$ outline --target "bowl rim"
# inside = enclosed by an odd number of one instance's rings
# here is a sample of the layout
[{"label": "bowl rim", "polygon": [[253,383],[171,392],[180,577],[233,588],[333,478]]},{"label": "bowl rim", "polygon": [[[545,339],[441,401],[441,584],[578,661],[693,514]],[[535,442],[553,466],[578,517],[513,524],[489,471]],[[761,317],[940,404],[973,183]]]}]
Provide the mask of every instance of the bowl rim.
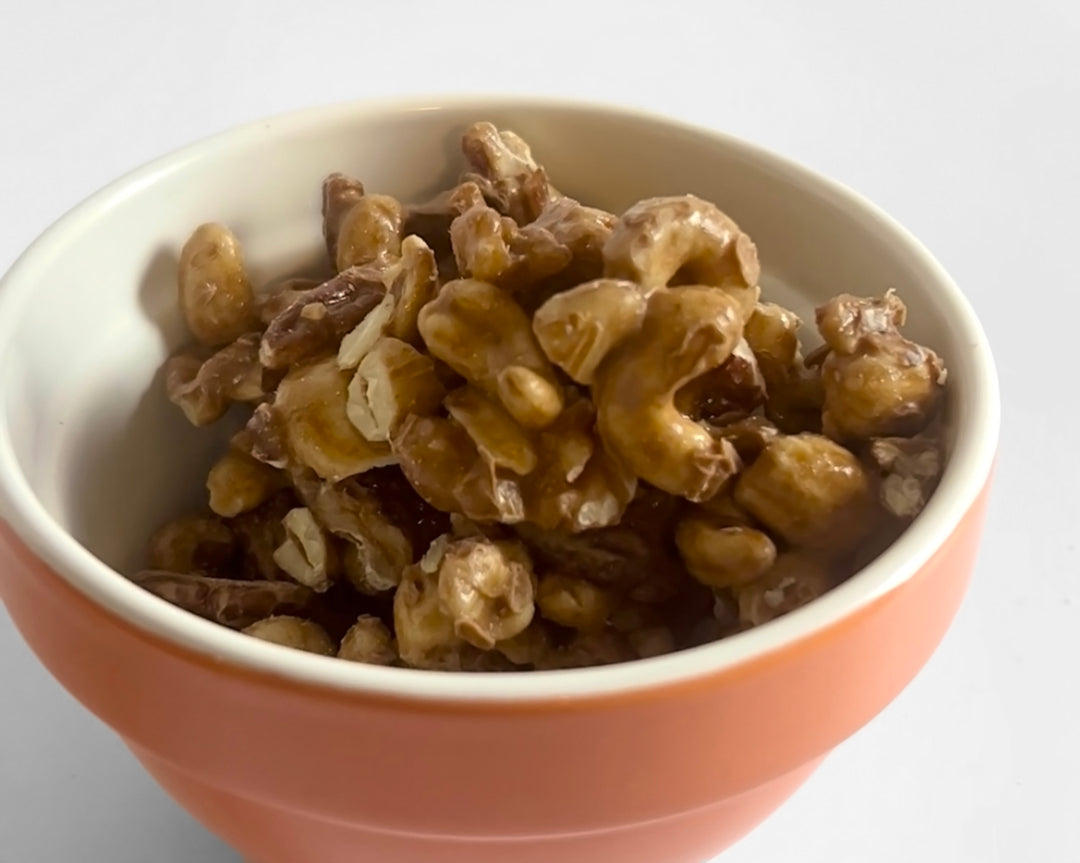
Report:
[{"label": "bowl rim", "polygon": [[509,108],[553,112],[598,114],[616,120],[662,126],[676,132],[704,138],[769,168],[779,176],[811,187],[830,204],[873,223],[932,275],[938,291],[949,307],[958,340],[974,354],[975,380],[965,380],[972,409],[958,420],[954,451],[936,492],[919,518],[880,556],[823,597],[772,622],[713,643],[654,658],[595,668],[486,674],[377,667],[310,654],[254,639],[179,609],[141,589],[85,549],[43,508],[18,464],[7,424],[0,419],[0,515],[34,554],[76,590],[138,628],[205,657],[304,684],[418,701],[514,703],[615,696],[675,685],[728,670],[785,649],[842,622],[913,577],[952,534],[990,480],[998,444],[1001,406],[995,365],[986,336],[970,304],[941,265],[913,235],[879,207],[846,186],[788,158],[724,132],[622,104],[536,95],[468,93],[420,95],[344,101],[287,111],[234,126],[178,148],[128,172],[72,207],[32,242],[0,280],[0,357],[10,348],[20,305],[31,293],[38,271],[72,236],[136,191],[209,155],[267,138],[267,133],[295,131],[365,114],[367,118],[445,110],[472,110],[474,117]]}]

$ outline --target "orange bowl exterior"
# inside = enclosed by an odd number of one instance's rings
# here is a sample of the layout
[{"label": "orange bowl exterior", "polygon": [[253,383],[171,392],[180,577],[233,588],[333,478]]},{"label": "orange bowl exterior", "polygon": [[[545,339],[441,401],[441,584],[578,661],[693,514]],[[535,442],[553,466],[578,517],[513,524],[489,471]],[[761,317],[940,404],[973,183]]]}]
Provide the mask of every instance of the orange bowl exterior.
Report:
[{"label": "orange bowl exterior", "polygon": [[388,863],[530,863],[634,860],[685,863],[707,860],[753,827],[803,782],[827,752],[867,722],[904,688],[939,644],[961,601],[973,568],[988,493],[986,487],[949,538],[917,573],[845,618],[793,644],[690,682],[613,695],[513,704],[406,700],[305,684],[238,667],[180,647],[102,610],[36,558],[6,525],[0,524],[0,597],[37,656],[73,695],[118,732],[150,772],[190,812],[254,863],[353,863],[360,858]]}]

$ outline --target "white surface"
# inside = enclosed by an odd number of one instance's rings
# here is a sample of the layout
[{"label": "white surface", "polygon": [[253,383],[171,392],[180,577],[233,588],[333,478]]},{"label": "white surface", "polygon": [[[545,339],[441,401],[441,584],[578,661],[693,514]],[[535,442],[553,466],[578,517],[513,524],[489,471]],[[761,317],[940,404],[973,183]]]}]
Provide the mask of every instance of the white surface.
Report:
[{"label": "white surface", "polygon": [[[577,95],[638,105],[724,129],[806,163],[868,195],[912,229],[948,267],[983,317],[1001,368],[1004,409],[1002,460],[981,562],[971,594],[949,636],[921,676],[884,714],[839,750],[785,808],[723,858],[725,863],[1076,860],[1080,854],[1074,811],[1080,796],[1080,739],[1075,733],[1080,616],[1076,547],[1078,458],[1072,443],[1080,416],[1064,371],[1070,369],[1077,276],[1065,261],[1074,241],[1080,185],[1078,99],[1080,8],[1067,2],[1022,5],[907,2],[889,14],[856,2],[717,4],[707,14],[675,2],[605,12],[580,2],[525,5],[389,3],[382,7],[307,2],[284,14],[253,3],[187,2],[149,19],[134,2],[12,4],[0,1],[0,268],[4,268],[55,216],[125,170],[188,141],[245,120],[307,104],[399,92],[502,90]],[[115,739],[56,685],[27,651],[5,617],[0,622],[0,862],[5,863],[143,863],[224,863],[238,859],[163,797]],[[1036,491],[1036,481],[1061,490],[1059,503]]]}]

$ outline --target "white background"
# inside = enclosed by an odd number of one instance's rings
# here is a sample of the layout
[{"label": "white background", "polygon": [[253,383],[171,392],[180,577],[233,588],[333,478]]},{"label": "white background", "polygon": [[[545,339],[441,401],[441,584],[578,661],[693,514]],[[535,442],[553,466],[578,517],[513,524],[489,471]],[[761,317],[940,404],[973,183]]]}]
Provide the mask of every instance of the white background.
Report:
[{"label": "white background", "polygon": [[[983,318],[1000,364],[1005,411],[1001,463],[982,556],[971,593],[949,635],[921,676],[881,717],[840,748],[786,807],[724,857],[724,863],[1080,861],[1080,671],[1080,634],[1077,370],[1080,206],[1080,5],[1075,2],[858,2],[625,3],[305,2],[279,12],[273,3],[190,0],[155,7],[130,0],[19,3],[0,0],[0,272],[51,220],[120,173],[189,141],[259,116],[317,103],[405,92],[500,90],[572,95],[642,106],[732,132],[810,165],[872,198],[913,230],[952,272]],[[107,728],[81,709],[38,665],[0,610],[0,863],[237,863],[238,859],[157,790]],[[93,273],[72,290],[93,290]]]}]

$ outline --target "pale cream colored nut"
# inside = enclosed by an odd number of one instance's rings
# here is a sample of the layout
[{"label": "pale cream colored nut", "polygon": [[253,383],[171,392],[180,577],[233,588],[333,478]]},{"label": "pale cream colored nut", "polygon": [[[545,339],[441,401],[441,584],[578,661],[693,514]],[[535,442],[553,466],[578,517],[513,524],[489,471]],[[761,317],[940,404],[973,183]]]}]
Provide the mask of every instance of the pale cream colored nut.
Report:
[{"label": "pale cream colored nut", "polygon": [[473,386],[465,386],[448,394],[444,401],[445,408],[451,417],[458,422],[469,435],[481,456],[492,468],[505,468],[523,476],[532,472],[537,467],[537,453],[530,436],[501,405]]},{"label": "pale cream colored nut", "polygon": [[543,576],[539,581],[536,596],[537,609],[542,617],[560,625],[574,629],[590,631],[602,629],[607,623],[613,607],[612,597],[607,591],[588,581],[555,573]]},{"label": "pale cream colored nut", "polygon": [[794,434],[805,431],[820,431],[821,411],[824,397],[819,368],[808,366],[804,360],[798,334],[802,322],[793,312],[774,303],[758,302],[744,329],[744,336],[755,356],[766,387],[766,414],[783,432]]},{"label": "pale cream colored nut", "polygon": [[935,413],[944,390],[946,370],[940,358],[932,351],[905,338],[898,330],[906,315],[905,306],[890,290],[882,299],[864,299],[845,294],[837,296],[817,310],[818,327],[831,351],[822,365],[821,374],[824,388],[823,431],[838,440],[853,440],[887,436],[910,436],[925,428]]},{"label": "pale cream colored nut", "polygon": [[452,252],[449,233],[451,223],[459,216],[473,207],[486,203],[478,184],[469,180],[452,188],[440,192],[433,198],[422,203],[407,206],[403,230],[407,240],[410,235],[418,235],[434,252],[436,257],[444,257]]},{"label": "pale cream colored nut", "polygon": [[490,122],[478,122],[465,131],[462,140],[462,151],[474,173],[468,173],[462,178],[476,182],[490,205],[512,218],[521,226],[534,220],[548,203],[562,196],[547,180],[546,174],[533,159],[529,145],[517,134],[509,130],[499,130]]},{"label": "pale cream colored nut", "polygon": [[422,346],[417,323],[420,310],[435,297],[438,290],[438,269],[434,251],[420,237],[408,236],[401,242],[400,257],[395,266],[388,268],[385,279],[390,293],[395,299],[394,309],[386,328],[387,334],[417,347]]},{"label": "pale cream colored nut", "polygon": [[395,308],[396,299],[393,294],[388,292],[382,299],[364,318],[357,326],[343,337],[339,346],[337,356],[339,367],[346,370],[356,368],[382,337],[388,326]]},{"label": "pale cream colored nut", "polygon": [[310,509],[301,506],[289,511],[282,520],[286,540],[274,550],[273,558],[279,567],[296,581],[319,593],[327,591],[331,584],[331,576],[336,562],[333,549],[323,528],[319,525]]},{"label": "pale cream colored nut", "polygon": [[689,382],[676,393],[674,403],[678,410],[694,419],[707,421],[710,425],[731,423],[749,416],[767,400],[766,383],[754,354],[745,339],[740,339],[726,361],[718,367]]},{"label": "pale cream colored nut", "polygon": [[616,346],[639,330],[645,318],[647,303],[646,295],[635,283],[616,279],[596,279],[555,295],[545,302],[534,314],[532,328],[545,355],[578,383],[591,384],[601,362]]},{"label": "pale cream colored nut", "polygon": [[257,304],[259,319],[263,326],[267,326],[279,315],[296,302],[306,297],[311,290],[318,287],[321,283],[318,279],[303,277],[291,277],[270,283],[257,298]]},{"label": "pale cream colored nut", "polygon": [[445,390],[436,373],[431,358],[421,353],[407,343],[391,337],[383,337],[362,360],[348,387],[347,417],[367,441],[386,442],[408,414],[427,415],[435,413],[445,394]]},{"label": "pale cream colored nut", "polygon": [[401,527],[393,521],[376,492],[352,480],[339,483],[320,482],[308,473],[294,473],[293,480],[297,495],[325,530],[346,541],[342,561],[344,573],[356,589],[365,594],[379,594],[393,589],[398,583],[402,570],[415,559],[413,543]]},{"label": "pale cream colored nut", "polygon": [[660,288],[650,295],[645,319],[640,329],[610,354],[596,373],[593,394],[597,409],[597,426],[604,443],[635,475],[664,491],[695,501],[709,500],[741,467],[733,446],[722,438],[714,438],[706,429],[675,408],[674,395],[685,384],[726,361],[741,337],[743,319],[738,303],[728,292],[706,287]]},{"label": "pale cream colored nut", "polygon": [[457,650],[464,643],[455,632],[454,622],[440,604],[438,571],[426,571],[418,565],[405,567],[393,600],[394,629],[401,659],[408,665],[417,668],[453,668],[457,660]]},{"label": "pale cream colored nut", "polygon": [[636,203],[620,217],[604,247],[605,276],[633,281],[650,290],[663,287],[675,280],[680,284],[722,287],[739,301],[743,320],[748,316],[757,298],[760,267],[755,245],[733,220],[711,203],[692,195],[646,199]]},{"label": "pale cream colored nut", "polygon": [[400,257],[404,211],[399,201],[387,195],[365,194],[357,200],[340,221],[335,260],[339,273],[352,267],[368,264],[382,264]]},{"label": "pale cream colored nut", "polygon": [[307,587],[290,582],[254,581],[211,577],[193,574],[154,570],[145,570],[135,575],[131,581],[170,603],[205,618],[239,630],[269,615],[303,613],[314,595]]},{"label": "pale cream colored nut", "polygon": [[758,626],[796,609],[821,596],[833,586],[834,581],[826,565],[819,559],[801,552],[789,552],[779,555],[773,568],[761,578],[736,590],[740,622],[746,626]]},{"label": "pale cream colored nut", "polygon": [[273,407],[280,421],[292,462],[309,467],[323,479],[335,482],[377,467],[393,464],[397,461],[386,443],[368,441],[349,420],[347,412],[349,374],[339,369],[334,357],[297,366],[288,373],[278,386]]},{"label": "pale cream colored nut", "polygon": [[209,494],[209,507],[217,515],[230,518],[253,509],[266,501],[287,483],[282,472],[238,450],[230,449],[211,467],[206,483]]},{"label": "pale cream colored nut", "polygon": [[205,426],[221,418],[232,403],[256,401],[264,397],[266,393],[263,369],[258,360],[259,333],[250,333],[242,336],[204,360],[192,353],[180,353],[170,358],[165,364],[165,386],[168,399],[181,408],[189,422],[196,426]]},{"label": "pale cream colored nut", "polygon": [[343,637],[337,654],[339,658],[351,661],[384,666],[394,665],[399,659],[392,633],[379,618],[369,615],[361,615]]},{"label": "pale cream colored nut", "polygon": [[180,307],[189,329],[198,341],[206,345],[215,346],[226,344],[259,326],[253,289],[246,274],[239,242],[229,229],[220,224],[208,223],[199,226],[182,248],[178,267],[178,291]]},{"label": "pale cream colored nut", "polygon": [[849,551],[859,543],[870,526],[867,516],[872,509],[868,477],[858,459],[842,446],[821,435],[802,434],[780,437],[773,441],[739,478],[734,489],[735,501],[775,535],[794,545],[829,549],[837,553]]},{"label": "pale cream colored nut", "polygon": [[237,552],[237,542],[229,526],[218,518],[202,517],[185,517],[167,523],[153,533],[149,545],[148,563],[152,570],[165,570],[179,573],[226,574]]},{"label": "pale cream colored nut", "polygon": [[676,529],[675,540],[687,570],[700,582],[711,588],[728,588],[748,583],[760,577],[771,568],[775,561],[777,552],[774,544],[767,534],[749,527],[717,525],[703,513],[682,518]]},{"label": "pale cream colored nut", "polygon": [[676,648],[674,635],[668,627],[658,626],[634,631],[627,634],[627,639],[638,658],[644,659],[672,653]]},{"label": "pale cream colored nut", "polygon": [[259,349],[260,362],[268,369],[283,369],[303,361],[337,349],[343,337],[361,323],[385,298],[387,290],[383,280],[383,271],[374,267],[358,267],[345,270],[305,294],[302,302],[294,302],[268,324]]},{"label": "pale cream colored nut", "polygon": [[438,570],[438,592],[440,605],[451,620],[456,635],[476,647],[487,650],[525,630],[534,615],[534,582],[529,558],[523,546],[514,542],[493,542],[482,539],[462,539],[447,544]]},{"label": "pale cream colored nut", "polygon": [[323,235],[330,262],[336,262],[337,256],[338,237],[343,219],[365,194],[364,186],[360,181],[341,173],[335,172],[326,177],[322,186],[322,225]]},{"label": "pale cream colored nut", "polygon": [[334,655],[335,649],[328,634],[320,625],[310,620],[294,616],[284,615],[275,615],[255,622],[245,627],[242,631],[246,634],[265,641],[303,651],[328,656]]},{"label": "pale cream colored nut", "polygon": [[937,441],[927,437],[905,438],[892,437],[874,439],[867,450],[871,463],[880,470],[881,478],[878,488],[879,499],[887,511],[900,518],[914,518],[925,506],[942,472],[943,458],[940,446]]},{"label": "pale cream colored nut", "polygon": [[524,311],[503,291],[489,283],[468,279],[452,281],[443,286],[437,297],[420,311],[419,329],[430,353],[447,364],[471,383],[500,400],[513,417],[526,428],[537,428],[551,423],[562,409],[563,395],[552,366],[539,347]]}]

